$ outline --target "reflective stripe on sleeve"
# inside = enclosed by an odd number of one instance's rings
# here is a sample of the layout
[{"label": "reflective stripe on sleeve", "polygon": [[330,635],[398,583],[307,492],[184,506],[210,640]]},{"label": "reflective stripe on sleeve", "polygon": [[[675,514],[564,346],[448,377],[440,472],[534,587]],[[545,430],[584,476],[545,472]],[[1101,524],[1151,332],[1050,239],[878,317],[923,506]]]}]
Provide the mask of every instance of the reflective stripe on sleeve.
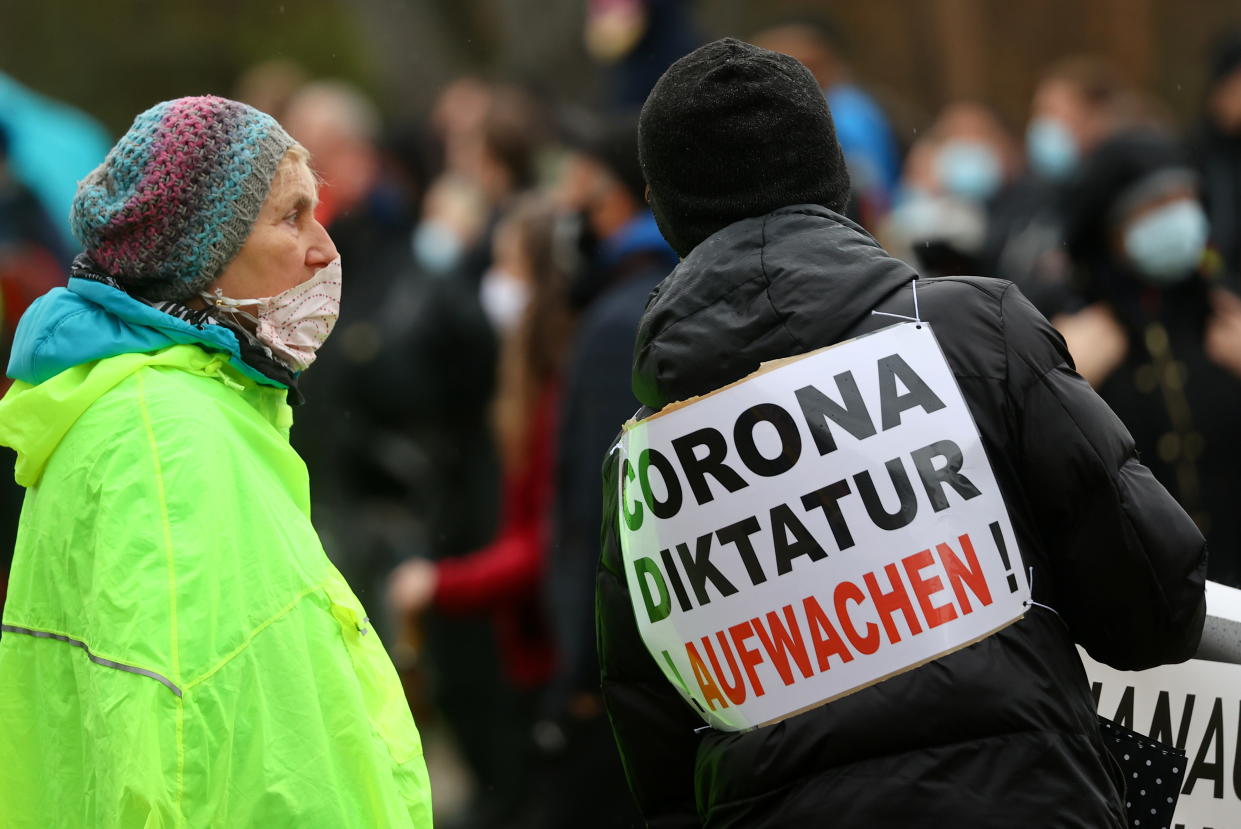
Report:
[{"label": "reflective stripe on sleeve", "polygon": [[62,635],[49,632],[30,629],[7,624],[0,624],[0,631],[60,641],[79,647],[85,652],[89,660],[102,666],[122,671],[149,677],[158,681],[169,689],[178,697],[182,696],[182,690],[166,677],[155,672],[141,668],[113,661],[93,654],[84,642]]}]

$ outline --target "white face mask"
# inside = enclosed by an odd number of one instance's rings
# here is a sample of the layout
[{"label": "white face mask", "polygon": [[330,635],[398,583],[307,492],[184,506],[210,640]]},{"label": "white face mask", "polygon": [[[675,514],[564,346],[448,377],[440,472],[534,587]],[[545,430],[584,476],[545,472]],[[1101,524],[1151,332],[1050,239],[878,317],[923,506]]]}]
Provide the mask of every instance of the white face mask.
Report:
[{"label": "white face mask", "polygon": [[[218,308],[236,312],[256,322],[256,337],[270,348],[276,358],[293,371],[304,371],[314,360],[318,349],[328,338],[339,315],[342,281],[341,260],[337,258],[306,281],[272,297],[248,299],[234,299],[223,296],[218,289],[213,293],[202,293],[203,297]],[[241,309],[249,306],[254,306],[253,314]]]},{"label": "white face mask", "polygon": [[530,299],[530,287],[528,283],[500,268],[493,267],[483,275],[480,287],[480,300],[484,311],[495,330],[504,333],[511,331],[518,325]]}]

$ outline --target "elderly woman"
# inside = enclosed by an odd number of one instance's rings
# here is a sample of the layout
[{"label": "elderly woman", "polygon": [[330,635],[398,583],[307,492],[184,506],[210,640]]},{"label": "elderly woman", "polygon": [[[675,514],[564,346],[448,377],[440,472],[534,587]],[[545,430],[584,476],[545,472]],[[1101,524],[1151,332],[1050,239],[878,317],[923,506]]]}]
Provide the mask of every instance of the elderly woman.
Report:
[{"label": "elderly woman", "polygon": [[430,826],[430,798],[421,745],[393,668],[357,600],[325,556],[308,516],[306,469],[287,442],[298,378],[332,328],[339,304],[340,266],[332,241],[312,213],[318,195],[307,155],[272,118],[242,104],[212,96],[163,102],[143,114],[78,189],[73,226],[84,248],[66,285],[37,300],[19,324],[9,372],[16,382],[0,405],[0,442],[17,450],[16,480],[27,488],[0,642],[0,826],[167,827],[229,826],[376,827]]}]

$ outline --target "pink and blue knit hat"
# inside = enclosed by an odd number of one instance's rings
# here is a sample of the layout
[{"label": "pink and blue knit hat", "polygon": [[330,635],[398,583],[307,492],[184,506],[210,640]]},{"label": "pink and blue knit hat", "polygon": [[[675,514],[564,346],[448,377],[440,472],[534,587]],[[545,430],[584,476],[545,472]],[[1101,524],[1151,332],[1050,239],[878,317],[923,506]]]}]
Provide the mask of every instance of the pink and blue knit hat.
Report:
[{"label": "pink and blue knit hat", "polygon": [[140,114],[100,165],[80,183],[70,214],[74,234],[97,265],[118,280],[130,292],[151,300],[183,300],[206,288],[240,250],[260,212],[282,156],[295,142],[274,118],[245,104],[210,95],[165,101]]}]

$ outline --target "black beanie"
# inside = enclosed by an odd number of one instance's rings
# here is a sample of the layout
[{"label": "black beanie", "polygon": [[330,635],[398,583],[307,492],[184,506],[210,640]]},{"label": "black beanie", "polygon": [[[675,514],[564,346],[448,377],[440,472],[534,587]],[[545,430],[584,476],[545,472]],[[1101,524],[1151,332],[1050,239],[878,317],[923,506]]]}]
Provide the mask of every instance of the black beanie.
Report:
[{"label": "black beanie", "polygon": [[727,37],[703,46],[674,63],[658,81],[640,112],[639,153],[655,216],[663,236],[682,257],[717,230],[744,218],[762,215],[784,206],[811,202],[841,213],[848,202],[851,185],[824,96],[810,72],[794,58]]}]

